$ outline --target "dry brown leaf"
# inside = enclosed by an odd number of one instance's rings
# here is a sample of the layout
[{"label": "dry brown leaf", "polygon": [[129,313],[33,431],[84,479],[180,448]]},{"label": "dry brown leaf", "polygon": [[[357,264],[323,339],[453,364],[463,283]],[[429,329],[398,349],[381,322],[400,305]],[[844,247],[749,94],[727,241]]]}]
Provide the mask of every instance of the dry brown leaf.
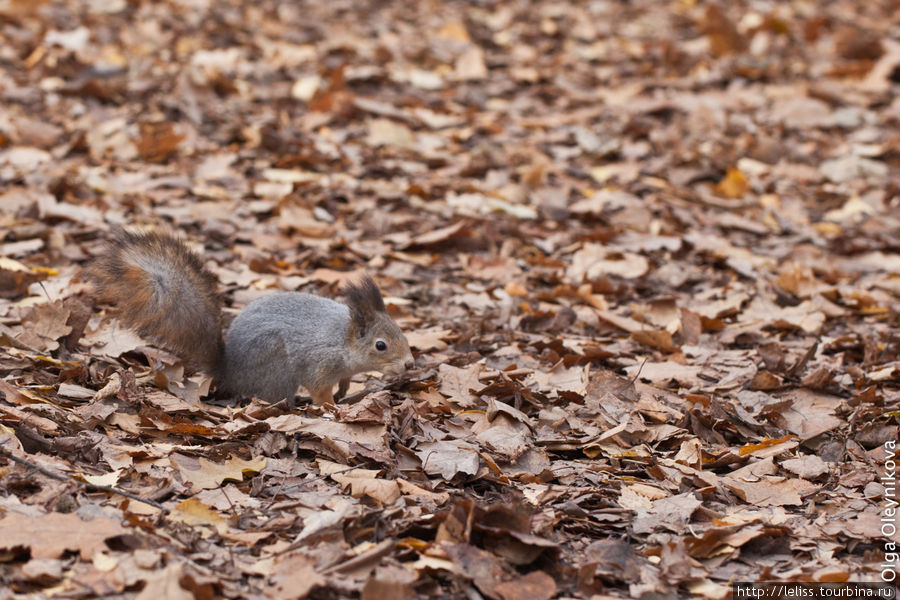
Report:
[{"label": "dry brown leaf", "polygon": [[138,153],[143,159],[149,162],[164,162],[176,152],[180,143],[184,140],[185,136],[175,132],[175,125],[169,121],[159,123],[141,123],[140,128],[140,136],[136,142]]},{"label": "dry brown leaf", "polygon": [[442,364],[439,369],[441,383],[440,392],[454,402],[465,407],[473,406],[478,400],[472,393],[482,390],[485,386],[479,381],[479,376],[483,370],[483,366],[479,364],[473,364],[466,368],[458,368],[450,365]]},{"label": "dry brown leaf", "polygon": [[473,45],[463,52],[457,59],[454,65],[454,73],[455,79],[463,81],[481,80],[486,79],[489,73],[485,61],[483,50],[479,47]]},{"label": "dry brown leaf", "polygon": [[459,473],[470,475],[477,473],[480,463],[477,447],[467,443],[456,440],[445,440],[442,441],[420,444],[416,452],[426,473],[433,475],[439,475],[444,479],[449,481]]},{"label": "dry brown leaf", "polygon": [[687,493],[654,500],[647,506],[638,507],[634,523],[634,531],[644,533],[659,529],[683,533],[689,530],[687,526],[693,514],[703,503],[691,493]]},{"label": "dry brown leaf", "polygon": [[471,39],[464,23],[460,21],[450,21],[441,26],[437,33],[439,37],[463,43],[467,43],[471,42]]},{"label": "dry brown leaf", "polygon": [[266,589],[266,597],[288,600],[299,600],[306,597],[315,587],[325,584],[325,578],[315,571],[315,562],[301,552],[293,552],[283,556],[277,561],[275,573],[272,578],[272,585]]},{"label": "dry brown leaf", "polygon": [[118,520],[99,517],[89,521],[84,521],[76,514],[51,513],[44,515],[18,514],[10,510],[0,521],[0,546],[7,551],[19,547],[29,549],[33,558],[60,558],[67,550],[77,551],[83,560],[90,560],[95,553],[109,551],[106,541],[112,538],[129,534],[130,530],[121,526]]},{"label": "dry brown leaf", "polygon": [[810,439],[835,428],[841,426],[841,419],[835,416],[835,411],[840,403],[839,398],[802,389],[797,389],[786,393],[781,398],[790,401],[790,407],[781,414],[786,429],[799,436],[801,441]]},{"label": "dry brown leaf", "polygon": [[816,491],[818,487],[803,480],[766,477],[752,483],[743,482],[727,476],[722,479],[724,486],[733,492],[740,498],[746,502],[758,506],[775,506],[798,505],[802,504],[801,495],[805,496]]},{"label": "dry brown leaf", "polygon": [[405,333],[411,348],[426,352],[434,350],[445,350],[448,346],[444,339],[452,337],[453,333],[450,329],[431,329],[429,330],[423,330],[409,331]]},{"label": "dry brown leaf", "polygon": [[557,591],[556,581],[549,575],[542,571],[533,571],[517,579],[500,583],[494,589],[502,600],[549,600],[554,597]]},{"label": "dry brown leaf", "polygon": [[799,457],[786,460],[781,462],[782,467],[791,472],[804,479],[815,479],[830,471],[829,466],[819,456],[813,455],[803,455]]},{"label": "dry brown leaf", "polygon": [[231,456],[225,463],[214,463],[202,457],[194,461],[180,455],[176,455],[171,458],[173,464],[179,471],[184,481],[192,486],[195,491],[218,488],[225,480],[242,481],[245,473],[257,473],[266,466],[266,457],[259,457],[250,461]]},{"label": "dry brown leaf", "polygon": [[640,255],[628,252],[620,252],[609,249],[599,244],[586,244],[583,248],[575,253],[571,259],[571,265],[566,271],[567,278],[574,283],[579,284],[583,281],[592,281],[604,276],[613,276],[628,279],[637,278],[647,273],[649,266],[647,259]]},{"label": "dry brown leaf", "polygon": [[400,497],[401,491],[396,481],[381,478],[381,471],[357,469],[341,474],[332,474],[331,478],[345,487],[350,487],[351,495],[356,498],[367,496],[373,499],[382,505],[390,505]]},{"label": "dry brown leaf", "polygon": [[676,352],[678,348],[673,341],[672,334],[665,330],[649,330],[646,329],[632,332],[631,338],[640,343],[659,350],[669,353]]},{"label": "dry brown leaf", "polygon": [[404,479],[397,479],[396,481],[401,492],[405,495],[409,495],[424,499],[438,506],[442,505],[449,501],[451,495],[447,492],[442,492],[438,493],[426,490]]},{"label": "dry brown leaf", "polygon": [[136,600],[158,600],[162,598],[177,600],[195,600],[194,593],[182,587],[181,582],[184,577],[183,566],[178,563],[172,563],[161,569],[146,575],[146,582],[144,587],[136,597]]}]

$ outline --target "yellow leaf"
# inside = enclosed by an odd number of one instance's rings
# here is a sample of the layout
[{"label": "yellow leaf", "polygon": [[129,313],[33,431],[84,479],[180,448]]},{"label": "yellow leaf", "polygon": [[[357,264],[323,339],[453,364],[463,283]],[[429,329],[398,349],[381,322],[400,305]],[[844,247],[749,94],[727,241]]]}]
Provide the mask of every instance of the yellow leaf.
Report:
[{"label": "yellow leaf", "polygon": [[438,36],[442,38],[456,41],[464,43],[470,43],[471,39],[464,24],[458,21],[451,21],[442,26],[438,31]]},{"label": "yellow leaf", "polygon": [[819,222],[814,224],[813,223],[813,228],[819,233],[823,235],[836,235],[841,234],[843,230],[841,226],[837,223],[825,222]]},{"label": "yellow leaf", "polygon": [[749,185],[746,177],[740,170],[733,168],[729,168],[725,177],[720,181],[716,187],[719,194],[728,198],[739,198],[746,194],[749,190]]},{"label": "yellow leaf", "polygon": [[176,520],[191,526],[208,526],[220,533],[228,529],[225,519],[215,510],[211,507],[204,504],[195,498],[190,498],[178,504],[171,512],[169,518]]},{"label": "yellow leaf", "polygon": [[739,456],[745,456],[752,452],[780,444],[798,437],[794,435],[788,435],[775,439],[766,437],[761,442],[754,444],[747,444],[739,449]]},{"label": "yellow leaf", "polygon": [[511,281],[505,286],[505,290],[510,296],[517,297],[523,297],[527,296],[528,292],[526,288],[520,283]]},{"label": "yellow leaf", "polygon": [[245,472],[258,472],[266,466],[266,457],[261,457],[248,461],[236,457],[232,457],[223,464],[214,463],[204,458],[198,458],[199,468],[192,469],[176,461],[172,461],[180,471],[185,483],[191,483],[194,490],[209,489],[214,489],[220,486],[223,481],[227,480],[242,481]]}]

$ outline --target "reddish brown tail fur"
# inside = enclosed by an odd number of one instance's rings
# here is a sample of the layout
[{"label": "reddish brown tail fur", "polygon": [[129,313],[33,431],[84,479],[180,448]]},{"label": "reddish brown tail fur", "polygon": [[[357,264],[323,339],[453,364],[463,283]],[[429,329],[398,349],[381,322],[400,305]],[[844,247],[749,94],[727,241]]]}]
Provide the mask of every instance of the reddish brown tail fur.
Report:
[{"label": "reddish brown tail fur", "polygon": [[200,258],[181,241],[172,235],[154,232],[134,233],[119,231],[105,253],[88,268],[88,275],[95,283],[102,298],[117,304],[119,319],[146,339],[174,353],[193,366],[213,375],[221,363],[224,347],[221,326],[222,301],[218,293],[216,277],[205,268]]}]

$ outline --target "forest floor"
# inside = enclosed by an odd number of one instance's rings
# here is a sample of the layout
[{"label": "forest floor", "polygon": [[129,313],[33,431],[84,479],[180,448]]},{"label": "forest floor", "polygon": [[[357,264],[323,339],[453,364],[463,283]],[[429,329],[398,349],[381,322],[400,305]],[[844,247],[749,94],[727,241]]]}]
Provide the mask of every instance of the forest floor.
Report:
[{"label": "forest floor", "polygon": [[[900,567],[894,548],[895,459],[900,403],[900,25],[893,1],[761,2],[631,1],[329,2],[174,0],[5,0],[0,12],[0,598],[300,598],[548,600],[552,598],[728,598],[734,582],[879,582]],[[338,407],[207,403],[211,380],[120,327],[113,307],[96,300],[82,274],[117,226],[173,229],[194,245],[221,283],[228,318],[264,293],[297,289],[340,299],[342,283],[366,270],[378,282],[416,357],[416,367],[396,382],[360,375]]]}]

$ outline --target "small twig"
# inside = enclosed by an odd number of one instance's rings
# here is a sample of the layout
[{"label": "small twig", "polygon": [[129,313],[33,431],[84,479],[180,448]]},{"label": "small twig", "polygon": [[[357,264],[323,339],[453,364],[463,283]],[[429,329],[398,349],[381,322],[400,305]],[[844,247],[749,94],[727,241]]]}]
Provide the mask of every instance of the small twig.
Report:
[{"label": "small twig", "polygon": [[785,376],[791,378],[795,377],[815,354],[820,342],[818,338],[816,340],[801,357],[797,360],[795,364],[786,371]]},{"label": "small twig", "polygon": [[172,493],[175,487],[174,483],[169,483],[164,486],[157,489],[149,493],[146,497],[146,499],[153,500],[161,499],[166,497]]},{"label": "small twig", "polygon": [[235,520],[235,523],[238,523],[239,517],[237,513],[234,505],[228,496],[223,485],[221,483],[219,486],[219,490],[226,499],[229,505],[232,516]]},{"label": "small twig", "polygon": [[304,480],[286,487],[290,490],[293,490],[297,488],[303,487],[312,482],[324,479],[334,474],[340,474],[362,468],[359,464],[355,466],[351,466],[318,476]]},{"label": "small twig", "polygon": [[272,498],[269,502],[265,509],[267,511],[272,508],[272,506],[275,502],[277,497],[281,494],[286,482],[287,476],[283,476],[278,488],[272,496]]},{"label": "small twig", "polygon": [[379,381],[377,387],[373,385],[374,390],[367,387],[352,394],[346,395],[336,401],[342,404],[353,404],[363,399],[363,398],[371,393],[381,391],[388,387]]},{"label": "small twig", "polygon": [[499,371],[489,370],[481,372],[478,376],[479,381],[487,381],[495,379],[501,376],[501,375],[512,378],[520,376],[525,376],[534,373],[534,370],[529,368],[519,368],[511,370]]},{"label": "small twig", "polygon": [[627,386],[623,386],[617,391],[621,391],[629,386],[633,386],[640,374],[643,368],[647,361],[647,358],[644,358],[638,370],[629,382]]},{"label": "small twig", "polygon": [[370,394],[387,390],[391,391],[400,386],[411,382],[407,380],[396,379],[387,381],[375,379],[369,379],[365,384],[364,389],[342,397],[336,400],[336,403],[343,404],[353,404],[358,402]]},{"label": "small twig", "polygon": [[[235,522],[235,527],[239,526],[239,517],[236,510],[234,505],[228,496],[222,484],[220,484],[219,489],[228,502],[230,507],[230,510]],[[232,567],[236,569],[236,563],[234,555],[234,551],[233,547],[230,543],[227,548]]]},{"label": "small twig", "polygon": [[38,281],[37,283],[41,288],[47,298],[48,301],[52,303],[54,301],[53,300],[50,294],[47,290],[42,281]]},{"label": "small twig", "polygon": [[109,486],[94,484],[80,480],[74,477],[58,473],[33,462],[15,455],[1,445],[0,448],[0,454],[13,461],[33,469],[53,479],[64,482],[73,482],[86,489],[92,491],[97,491],[115,494],[150,505],[160,510],[164,513],[170,512],[163,505],[156,502],[139,496],[123,490]]},{"label": "small twig", "polygon": [[380,558],[390,553],[396,546],[396,541],[393,539],[388,539],[380,543],[368,550],[339,564],[326,568],[322,573],[326,575],[334,573],[341,573],[351,571],[360,566]]}]

